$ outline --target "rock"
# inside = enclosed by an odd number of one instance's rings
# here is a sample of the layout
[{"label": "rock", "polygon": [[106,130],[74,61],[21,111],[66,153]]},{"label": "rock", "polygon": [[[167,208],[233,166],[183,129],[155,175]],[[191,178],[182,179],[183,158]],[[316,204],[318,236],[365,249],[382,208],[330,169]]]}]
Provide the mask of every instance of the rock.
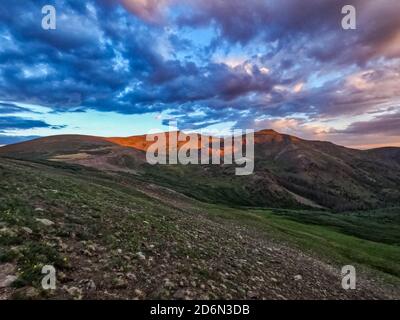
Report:
[{"label": "rock", "polygon": [[17,235],[12,229],[5,227],[4,227],[0,229],[0,235],[2,235],[8,237],[16,237]]},{"label": "rock", "polygon": [[87,249],[93,252],[96,252],[97,250],[95,245],[91,244],[87,246]]},{"label": "rock", "polygon": [[165,279],[164,280],[164,286],[167,288],[172,288],[176,285],[167,278]]},{"label": "rock", "polygon": [[279,281],[277,279],[272,277],[270,280],[273,282],[277,283]]},{"label": "rock", "polygon": [[186,290],[180,289],[176,291],[173,296],[174,299],[183,300],[186,298],[185,291]]},{"label": "rock", "polygon": [[136,280],[137,278],[135,274],[133,273],[127,273],[126,276],[129,280]]},{"label": "rock", "polygon": [[84,249],[79,251],[81,252],[80,253],[86,256],[91,257],[93,256],[93,253],[91,251]]},{"label": "rock", "polygon": [[301,275],[295,275],[294,278],[295,281],[299,281],[303,279]]},{"label": "rock", "polygon": [[140,260],[145,260],[146,259],[145,255],[141,252],[137,252],[136,255]]},{"label": "rock", "polygon": [[92,280],[91,279],[87,285],[88,290],[92,290],[92,291],[96,290],[96,285],[94,281]]},{"label": "rock", "polygon": [[0,288],[10,287],[18,278],[16,276],[12,275],[8,275],[3,278],[5,279],[0,279]]},{"label": "rock", "polygon": [[83,281],[85,288],[86,289],[90,291],[95,291],[96,289],[96,285],[94,281],[90,279],[86,280],[83,280]]},{"label": "rock", "polygon": [[254,291],[249,291],[247,294],[250,299],[256,299],[258,298],[258,294]]},{"label": "rock", "polygon": [[36,212],[44,212],[44,209],[40,207],[37,207],[33,210]]},{"label": "rock", "polygon": [[41,223],[46,226],[51,226],[55,224],[53,221],[46,219],[35,218],[37,219],[35,220]]},{"label": "rock", "polygon": [[32,234],[33,232],[30,228],[26,227],[22,227],[21,229],[28,234]]},{"label": "rock", "polygon": [[135,289],[134,291],[135,295],[139,298],[144,298],[145,296],[144,292],[139,289]]},{"label": "rock", "polygon": [[128,284],[126,280],[121,277],[119,277],[114,279],[113,280],[113,287],[116,289],[122,289],[126,288]]}]

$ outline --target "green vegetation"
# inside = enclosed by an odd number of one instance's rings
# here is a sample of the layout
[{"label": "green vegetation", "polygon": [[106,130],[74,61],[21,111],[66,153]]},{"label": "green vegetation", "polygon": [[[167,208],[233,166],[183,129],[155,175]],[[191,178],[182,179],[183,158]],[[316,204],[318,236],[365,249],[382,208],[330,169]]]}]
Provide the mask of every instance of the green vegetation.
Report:
[{"label": "green vegetation", "polygon": [[387,275],[395,276],[396,281],[400,280],[400,223],[399,219],[400,215],[395,208],[384,210],[338,214],[334,213],[302,210],[260,209],[248,209],[244,210],[214,206],[210,206],[208,211],[216,217],[231,220],[239,220],[243,223],[262,229],[269,234],[273,234],[275,238],[295,245],[301,249],[321,256],[331,263],[338,265],[351,264],[356,264],[368,269],[378,271],[382,276],[382,272]]},{"label": "green vegetation", "polygon": [[[255,237],[297,248],[333,265],[353,264],[374,275],[382,276],[391,283],[400,282],[400,216],[398,208],[356,212],[334,213],[319,210],[308,210],[260,209],[252,207],[231,207],[221,204],[209,204],[181,196],[165,194],[166,190],[148,186],[157,179],[155,175],[139,176],[124,174],[109,174],[79,166],[47,161],[29,162],[0,158],[0,263],[11,263],[16,264],[18,279],[13,285],[17,287],[30,286],[39,287],[41,276],[41,267],[46,264],[56,265],[58,271],[80,277],[84,279],[99,274],[129,273],[143,256],[163,257],[167,251],[169,257],[178,264],[172,269],[193,276],[199,281],[214,279],[218,282],[219,275],[208,262],[221,255],[221,245],[233,256],[242,248],[230,247],[232,234],[209,233],[202,238],[204,221],[211,221],[222,230],[229,229],[231,225],[255,232]],[[215,193],[223,184],[211,179],[214,188],[202,189],[197,198],[201,199],[204,195],[225,196],[223,189]],[[117,287],[125,285],[119,277],[101,281]],[[148,263],[142,278],[157,268]],[[233,185],[238,191],[230,197],[241,197],[241,184]],[[193,194],[198,190],[196,184],[185,194]],[[171,187],[171,174],[162,184]],[[189,185],[187,181],[179,187],[188,191]],[[55,224],[47,226],[43,222],[44,218]],[[186,261],[196,261],[195,265],[188,267]],[[153,297],[161,297],[161,293],[156,290]],[[179,170],[174,181],[179,181]],[[83,270],[88,270],[86,274],[81,274]],[[159,200],[166,199],[167,204]]]}]

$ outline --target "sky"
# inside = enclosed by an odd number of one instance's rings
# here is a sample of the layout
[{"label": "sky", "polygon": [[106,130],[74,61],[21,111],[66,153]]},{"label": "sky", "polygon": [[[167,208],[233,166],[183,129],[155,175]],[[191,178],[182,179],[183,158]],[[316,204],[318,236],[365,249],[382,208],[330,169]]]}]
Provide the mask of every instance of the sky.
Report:
[{"label": "sky", "polygon": [[[83,134],[105,136],[127,136],[146,133],[152,130],[168,130],[171,120],[182,130],[241,129],[270,129],[307,139],[326,140],[353,148],[369,148],[400,145],[400,0],[124,0],[1,0],[0,9],[0,145],[40,136],[60,134]],[[356,30],[344,30],[341,26],[343,5],[353,5],[356,9]],[[42,29],[43,5],[53,5],[56,10],[56,30]]]}]

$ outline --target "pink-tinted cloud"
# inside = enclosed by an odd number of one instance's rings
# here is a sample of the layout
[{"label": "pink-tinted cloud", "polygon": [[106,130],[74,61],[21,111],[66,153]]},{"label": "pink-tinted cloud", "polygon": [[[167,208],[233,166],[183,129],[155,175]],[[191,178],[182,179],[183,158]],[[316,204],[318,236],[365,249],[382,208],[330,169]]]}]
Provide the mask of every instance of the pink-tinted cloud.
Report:
[{"label": "pink-tinted cloud", "polygon": [[148,22],[155,23],[159,23],[163,18],[163,16],[167,7],[173,0],[120,0],[121,4],[129,11],[136,15],[140,18]]}]

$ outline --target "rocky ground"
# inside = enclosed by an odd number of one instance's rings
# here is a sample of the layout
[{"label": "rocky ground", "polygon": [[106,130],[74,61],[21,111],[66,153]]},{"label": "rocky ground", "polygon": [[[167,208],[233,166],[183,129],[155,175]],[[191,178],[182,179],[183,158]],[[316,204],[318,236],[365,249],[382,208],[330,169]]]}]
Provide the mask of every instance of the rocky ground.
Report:
[{"label": "rocky ground", "polygon": [[[29,164],[17,161],[0,160],[0,187],[1,191],[0,224],[0,299],[237,299],[391,299],[400,297],[398,288],[374,281],[366,274],[359,274],[356,290],[347,291],[341,288],[340,269],[285,243],[253,225],[245,225],[238,219],[227,219],[211,214],[212,207],[197,202],[170,190],[137,181],[135,183],[120,176],[106,176],[93,172],[67,169],[49,168],[41,164]],[[57,271],[57,289],[48,291],[41,289],[41,267],[46,264],[54,265]]]}]

